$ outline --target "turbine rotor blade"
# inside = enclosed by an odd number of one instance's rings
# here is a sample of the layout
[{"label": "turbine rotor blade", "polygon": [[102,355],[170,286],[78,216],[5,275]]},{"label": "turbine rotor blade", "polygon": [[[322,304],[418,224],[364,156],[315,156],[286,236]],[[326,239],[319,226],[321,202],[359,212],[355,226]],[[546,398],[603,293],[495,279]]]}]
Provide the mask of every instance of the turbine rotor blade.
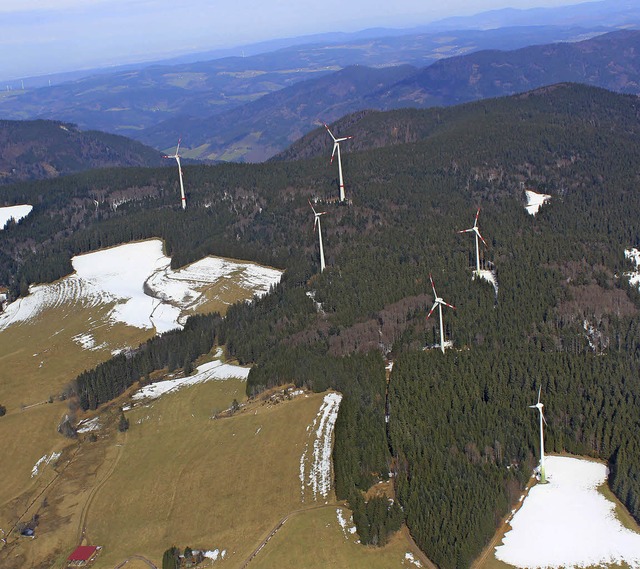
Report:
[{"label": "turbine rotor blade", "polygon": [[455,310],[456,310],[456,307],[444,301],[441,301],[442,304],[446,306]]},{"label": "turbine rotor blade", "polygon": [[435,298],[437,298],[437,295],[434,284],[431,273],[429,276],[432,288],[434,295]]},{"label": "turbine rotor blade", "polygon": [[326,123],[324,125],[326,129],[334,141],[335,143],[336,139],[335,136],[334,136],[329,127]]},{"label": "turbine rotor blade", "polygon": [[427,317],[428,320],[437,306],[439,304],[436,302],[435,302],[428,314]]},{"label": "turbine rotor blade", "polygon": [[541,409],[540,412],[540,413],[543,421],[546,427],[547,425],[548,427],[548,424],[545,417],[543,412],[542,411]]},{"label": "turbine rotor blade", "polygon": [[539,404],[540,403],[541,393],[541,384],[539,387],[538,399],[537,403]]},{"label": "turbine rotor blade", "polygon": [[485,246],[486,247],[488,248],[488,246],[485,240],[482,236],[477,228],[475,228],[475,231],[478,236],[481,240]]},{"label": "turbine rotor blade", "polygon": [[479,212],[480,214],[480,208],[478,208],[475,216],[474,227],[474,228],[477,227]]},{"label": "turbine rotor blade", "polygon": [[338,149],[339,145],[338,142],[335,142],[334,145],[331,157],[330,163],[332,163],[337,149]]}]

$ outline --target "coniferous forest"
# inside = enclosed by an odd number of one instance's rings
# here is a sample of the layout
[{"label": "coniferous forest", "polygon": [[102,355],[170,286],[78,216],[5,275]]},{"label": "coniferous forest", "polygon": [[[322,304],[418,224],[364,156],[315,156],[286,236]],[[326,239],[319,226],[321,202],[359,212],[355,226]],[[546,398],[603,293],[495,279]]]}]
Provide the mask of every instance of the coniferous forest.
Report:
[{"label": "coniferous forest", "polygon": [[[358,142],[357,150],[343,154],[348,206],[323,201],[337,194],[336,171],[328,165],[329,140],[316,158],[251,165],[186,166],[184,171],[189,207],[181,212],[175,168],[98,170],[50,181],[17,184],[0,189],[2,202],[34,204],[32,215],[0,233],[0,284],[8,285],[13,296],[25,294],[30,283],[52,280],[70,272],[72,255],[136,239],[162,237],[176,267],[212,254],[253,260],[287,269],[280,284],[265,297],[231,307],[224,319],[216,315],[192,318],[183,331],[152,339],[129,356],[120,356],[78,377],[71,388],[84,408],[95,408],[157,369],[184,367],[217,343],[242,363],[254,364],[247,383],[247,395],[290,382],[318,391],[335,388],[344,394],[336,427],[334,458],[337,496],[349,500],[363,543],[382,544],[403,518],[420,547],[439,567],[469,567],[518,497],[537,463],[537,416],[531,408],[541,386],[545,403],[547,451],[588,455],[609,461],[611,488],[640,521],[640,433],[637,410],[640,396],[640,293],[628,284],[625,249],[640,245],[640,100],[578,85],[560,85],[523,95],[443,109],[361,113],[343,120]],[[470,227],[478,206],[480,227],[489,247],[481,249],[481,266],[496,271],[498,290],[471,275],[476,260],[471,237],[455,232]],[[434,300],[428,275],[432,274],[439,295],[457,308],[445,312],[445,334],[454,346],[444,354],[432,347],[439,343],[438,318],[425,319]],[[306,200],[319,198],[327,267],[320,275],[313,215]],[[364,490],[392,474],[397,502],[364,501]],[[524,187],[553,196],[534,218],[524,210]],[[387,383],[385,358],[394,364]]]}]

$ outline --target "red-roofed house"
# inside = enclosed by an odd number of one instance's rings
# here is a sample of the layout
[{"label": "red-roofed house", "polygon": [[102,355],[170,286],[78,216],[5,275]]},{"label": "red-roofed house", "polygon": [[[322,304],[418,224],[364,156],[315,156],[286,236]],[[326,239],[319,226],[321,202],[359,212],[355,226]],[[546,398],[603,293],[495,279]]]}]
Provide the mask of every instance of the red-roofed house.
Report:
[{"label": "red-roofed house", "polygon": [[68,565],[70,567],[78,567],[85,566],[93,561],[101,548],[98,546],[78,546],[67,559]]}]

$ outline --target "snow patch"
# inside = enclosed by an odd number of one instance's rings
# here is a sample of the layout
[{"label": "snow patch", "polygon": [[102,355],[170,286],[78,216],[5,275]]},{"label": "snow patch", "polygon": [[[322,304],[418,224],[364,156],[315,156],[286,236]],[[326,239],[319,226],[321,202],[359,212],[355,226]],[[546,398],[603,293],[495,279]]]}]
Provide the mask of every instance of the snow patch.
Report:
[{"label": "snow patch", "polygon": [[404,557],[405,561],[410,562],[408,563],[412,564],[417,567],[422,567],[422,565],[420,561],[416,559],[415,559],[414,555],[410,552],[406,552]]},{"label": "snow patch", "polygon": [[47,465],[57,460],[62,454],[58,452],[53,452],[48,457],[46,454],[38,460],[32,469],[31,477],[33,478],[39,474],[39,468]]},{"label": "snow patch", "polygon": [[3,230],[7,224],[11,219],[15,220],[17,222],[24,218],[32,211],[33,207],[32,205],[25,204],[19,205],[3,207],[0,207],[0,230]]},{"label": "snow patch", "polygon": [[526,499],[510,523],[512,529],[506,533],[502,544],[495,549],[496,558],[517,567],[528,568],[584,567],[617,564],[640,568],[640,535],[623,527],[615,516],[615,506],[596,490],[606,481],[607,467],[603,464],[574,458],[550,456],[546,458],[546,469],[550,483],[532,487]]},{"label": "snow patch", "polygon": [[624,251],[625,257],[631,261],[635,266],[636,271],[630,272],[626,272],[623,274],[629,278],[629,282],[632,286],[636,286],[640,288],[640,251],[636,248],[632,248]]},{"label": "snow patch", "polygon": [[132,400],[155,399],[167,393],[176,391],[182,388],[213,380],[223,380],[232,378],[247,379],[250,369],[234,365],[224,363],[218,360],[215,360],[198,366],[197,371],[194,375],[161,381],[144,386],[132,396]]},{"label": "snow patch", "polygon": [[97,430],[100,428],[99,416],[89,420],[85,420],[81,421],[78,425],[77,432],[80,433],[85,433]]},{"label": "snow patch", "polygon": [[525,207],[526,210],[530,215],[535,216],[538,212],[541,206],[547,202],[551,199],[551,195],[543,194],[534,192],[530,190],[525,190],[527,204]]},{"label": "snow patch", "polygon": [[474,281],[476,277],[489,283],[494,287],[494,291],[497,298],[498,292],[498,284],[496,272],[495,270],[490,270],[482,269],[478,271],[474,271],[472,279],[473,277]]},{"label": "snow patch", "polygon": [[34,319],[42,310],[74,302],[84,307],[92,307],[115,303],[109,314],[109,321],[120,322],[139,328],[155,328],[158,333],[181,327],[182,311],[196,307],[205,301],[204,291],[222,279],[229,279],[261,296],[281,279],[281,271],[252,264],[211,257],[207,257],[175,272],[170,267],[170,259],[162,253],[162,243],[158,238],[147,241],[127,244],[73,257],[72,262],[75,273],[54,283],[29,287],[30,294],[10,304],[0,316],[0,330],[14,323]]},{"label": "snow patch", "polygon": [[357,531],[353,521],[353,516],[351,515],[348,522],[344,516],[344,510],[340,508],[336,508],[336,512],[338,523],[340,526],[345,539],[349,539],[349,534],[353,535]]},{"label": "snow patch", "polygon": [[300,462],[301,499],[304,503],[308,489],[314,502],[320,497],[327,499],[331,486],[331,465],[332,437],[342,396],[338,393],[327,393],[324,398],[318,413],[311,425],[307,427],[307,441]]},{"label": "snow patch", "polygon": [[226,550],[221,550],[217,548],[212,550],[203,551],[203,556],[208,559],[215,561],[224,559],[226,556]]}]

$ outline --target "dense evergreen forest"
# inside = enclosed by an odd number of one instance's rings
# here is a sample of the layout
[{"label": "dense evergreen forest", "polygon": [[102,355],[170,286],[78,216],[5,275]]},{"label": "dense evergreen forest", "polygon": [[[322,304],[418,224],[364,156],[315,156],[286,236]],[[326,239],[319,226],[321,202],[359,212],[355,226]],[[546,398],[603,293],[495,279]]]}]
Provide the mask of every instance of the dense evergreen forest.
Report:
[{"label": "dense evergreen forest", "polygon": [[[216,315],[194,318],[183,331],[151,340],[130,356],[120,356],[77,378],[74,389],[84,407],[96,407],[155,369],[183,367],[217,343],[242,362],[255,364],[246,385],[249,396],[273,385],[291,382],[320,391],[333,387],[344,394],[336,429],[334,453],[337,495],[350,501],[363,543],[382,543],[399,522],[400,510],[379,501],[364,502],[363,491],[392,471],[399,505],[417,544],[441,567],[467,567],[485,544],[530,475],[536,461],[537,416],[529,409],[541,384],[547,414],[549,451],[586,454],[610,461],[612,489],[640,521],[639,427],[640,295],[628,285],[624,249],[640,244],[640,100],[592,88],[564,84],[516,97],[486,101],[457,108],[366,113],[344,119],[361,142],[358,152],[344,154],[349,207],[323,201],[338,194],[334,171],[324,158],[254,165],[193,166],[184,168],[189,207],[181,212],[175,169],[102,170],[44,182],[0,188],[0,202],[35,204],[30,217],[0,233],[0,284],[9,284],[14,295],[25,293],[28,283],[57,278],[69,272],[71,255],[135,239],[162,237],[176,267],[211,253],[248,259],[287,268],[282,282],[263,298],[231,307],[224,319]],[[495,270],[500,288],[472,278],[470,267],[475,264],[472,239],[455,231],[470,227],[477,207],[481,206],[480,227],[489,247],[482,250],[482,265]],[[432,273],[439,294],[458,308],[445,315],[445,332],[454,347],[445,354],[424,348],[438,343],[437,318],[424,319],[433,301],[428,274]],[[319,275],[310,197],[322,208],[327,270]],[[523,186],[553,196],[534,218],[525,212]],[[384,358],[395,361],[389,382],[385,380]]]}]

